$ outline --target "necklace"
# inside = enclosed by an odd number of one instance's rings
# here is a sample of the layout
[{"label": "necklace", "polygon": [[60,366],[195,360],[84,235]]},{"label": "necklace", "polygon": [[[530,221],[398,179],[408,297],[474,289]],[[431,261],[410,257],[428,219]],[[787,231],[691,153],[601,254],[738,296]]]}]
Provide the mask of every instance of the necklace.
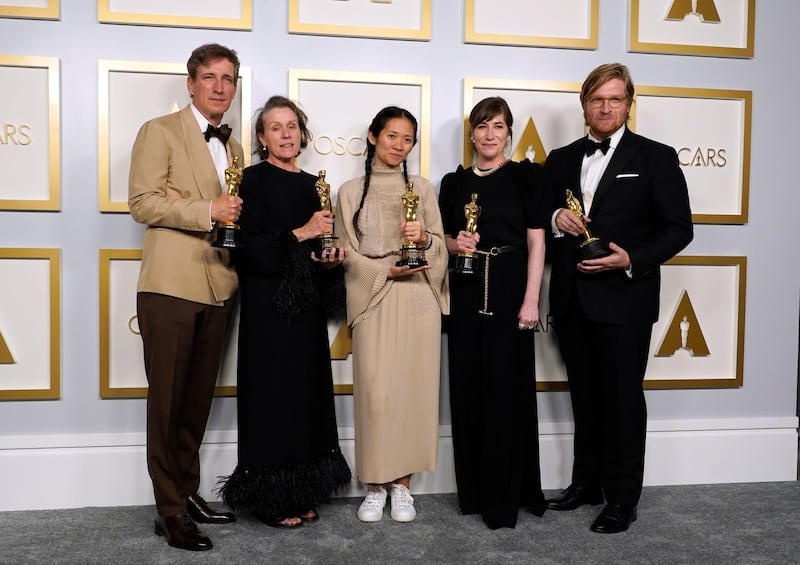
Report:
[{"label": "necklace", "polygon": [[510,161],[506,159],[496,166],[488,169],[482,169],[476,166],[478,165],[473,163],[472,169],[473,173],[477,176],[482,177],[487,176],[495,172],[501,168]]}]

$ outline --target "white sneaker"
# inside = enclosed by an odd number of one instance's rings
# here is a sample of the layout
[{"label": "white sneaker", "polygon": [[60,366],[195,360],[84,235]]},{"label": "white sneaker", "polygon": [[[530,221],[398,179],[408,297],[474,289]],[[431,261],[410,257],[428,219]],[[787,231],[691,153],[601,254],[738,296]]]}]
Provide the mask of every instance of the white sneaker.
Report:
[{"label": "white sneaker", "polygon": [[365,498],[359,507],[357,515],[359,519],[364,522],[376,522],[381,520],[383,516],[383,511],[386,504],[387,493],[385,487],[378,485],[371,485]]},{"label": "white sneaker", "polygon": [[414,500],[408,488],[401,484],[394,483],[391,487],[391,518],[397,522],[410,522],[414,520],[416,516],[416,511],[414,505]]}]

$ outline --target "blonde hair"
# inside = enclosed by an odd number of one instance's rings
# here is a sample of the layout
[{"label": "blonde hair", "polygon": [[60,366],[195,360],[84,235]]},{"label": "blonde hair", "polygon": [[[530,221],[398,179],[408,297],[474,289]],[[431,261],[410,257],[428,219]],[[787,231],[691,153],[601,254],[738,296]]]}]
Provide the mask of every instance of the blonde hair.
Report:
[{"label": "blonde hair", "polygon": [[628,105],[632,104],[634,95],[634,85],[628,68],[624,65],[617,63],[598,65],[587,77],[583,83],[580,94],[580,98],[581,106],[584,107],[590,95],[608,81],[617,78],[623,81],[627,97]]}]

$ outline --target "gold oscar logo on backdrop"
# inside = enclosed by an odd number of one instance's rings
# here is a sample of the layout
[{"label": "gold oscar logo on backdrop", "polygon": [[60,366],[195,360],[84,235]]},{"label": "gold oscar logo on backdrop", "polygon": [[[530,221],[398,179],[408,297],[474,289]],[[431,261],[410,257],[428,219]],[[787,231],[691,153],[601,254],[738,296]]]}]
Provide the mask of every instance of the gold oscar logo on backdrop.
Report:
[{"label": "gold oscar logo on backdrop", "polygon": [[540,163],[544,163],[547,155],[543,144],[534,122],[533,118],[529,118],[521,137],[511,158],[513,160],[519,162],[527,158],[534,162]]},{"label": "gold oscar logo on backdrop", "polygon": [[32,140],[30,125],[25,124],[17,125],[9,123],[5,123],[0,131],[0,145],[13,145],[26,146],[31,144]]},{"label": "gold oscar logo on backdrop", "polygon": [[687,16],[692,15],[700,18],[703,23],[720,23],[721,20],[715,4],[714,0],[674,0],[665,20],[674,21],[683,21]]},{"label": "gold oscar logo on backdrop", "polygon": [[16,362],[1,332],[0,335],[0,364],[15,364]]},{"label": "gold oscar logo on backdrop", "polygon": [[313,149],[320,155],[324,156],[333,154],[338,156],[342,156],[347,154],[357,157],[362,157],[366,155],[366,142],[364,136],[347,136],[313,135]]},{"label": "gold oscar logo on backdrop", "polygon": [[352,353],[352,333],[351,329],[346,322],[343,322],[338,331],[330,348],[330,356],[332,360],[346,360],[348,356]]},{"label": "gold oscar logo on backdrop", "polygon": [[715,148],[709,147],[705,148],[697,147],[693,148],[689,147],[682,147],[677,150],[680,165],[686,167],[717,167],[721,168],[727,166],[727,150],[724,148]]},{"label": "gold oscar logo on backdrop", "polygon": [[674,355],[680,350],[688,351],[694,357],[701,357],[708,356],[710,352],[687,291],[684,290],[674,315],[668,327],[661,344],[655,357],[670,357]]}]

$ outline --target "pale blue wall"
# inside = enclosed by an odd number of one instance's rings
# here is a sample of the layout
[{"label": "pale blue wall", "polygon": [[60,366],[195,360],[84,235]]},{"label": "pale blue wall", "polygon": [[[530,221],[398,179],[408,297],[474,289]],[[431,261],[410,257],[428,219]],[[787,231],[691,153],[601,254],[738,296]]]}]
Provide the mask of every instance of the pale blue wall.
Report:
[{"label": "pale blue wall", "polygon": [[[648,391],[649,412],[652,419],[688,419],[795,416],[797,400],[798,297],[800,290],[800,263],[797,251],[797,212],[800,207],[797,185],[797,113],[800,79],[796,70],[796,24],[800,19],[800,4],[794,0],[760,2],[756,20],[755,58],[745,60],[627,53],[627,1],[601,2],[599,48],[592,51],[474,45],[463,45],[463,3],[455,0],[434,1],[432,41],[416,42],[288,35],[286,3],[254,1],[253,32],[144,27],[98,24],[96,3],[84,0],[62,0],[60,22],[0,19],[0,54],[53,56],[61,59],[62,175],[62,212],[0,212],[0,247],[57,247],[62,249],[62,397],[61,401],[0,402],[0,435],[67,433],[139,432],[144,430],[144,400],[100,400],[98,388],[98,248],[139,248],[142,230],[125,214],[99,214],[97,196],[97,141],[98,59],[184,62],[193,47],[212,40],[234,47],[253,74],[252,97],[255,106],[271,93],[287,93],[289,68],[419,74],[433,76],[431,178],[435,183],[461,161],[462,80],[465,76],[579,82],[599,63],[618,61],[629,65],[637,84],[753,90],[750,220],[745,226],[697,225],[695,240],[684,253],[696,255],[746,255],[748,260],[744,387],[738,389]],[[542,421],[570,420],[566,393],[539,394]],[[234,399],[216,400],[209,429],[234,429],[236,424]],[[352,425],[351,398],[336,399],[340,425]],[[441,422],[449,424],[449,414],[444,409]]]}]

